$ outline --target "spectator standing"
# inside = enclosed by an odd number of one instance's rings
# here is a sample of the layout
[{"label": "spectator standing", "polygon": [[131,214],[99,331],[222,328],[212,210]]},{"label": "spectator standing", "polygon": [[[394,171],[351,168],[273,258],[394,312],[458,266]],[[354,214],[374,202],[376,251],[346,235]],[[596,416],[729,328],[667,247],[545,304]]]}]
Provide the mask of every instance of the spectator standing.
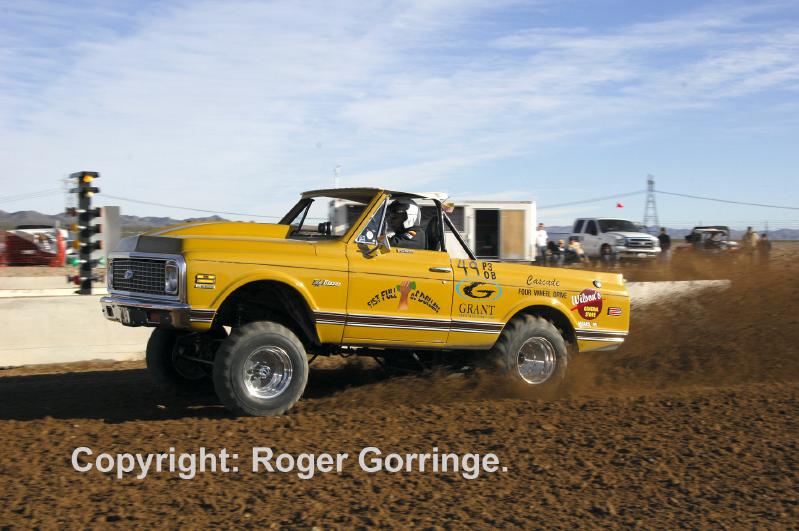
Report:
[{"label": "spectator standing", "polygon": [[543,263],[546,259],[547,244],[548,240],[548,235],[544,227],[544,223],[539,223],[537,228],[535,240],[536,250],[536,259],[539,260]]},{"label": "spectator standing", "polygon": [[662,227],[658,236],[658,238],[661,250],[661,259],[663,262],[670,260],[671,239],[667,232],[667,228]]},{"label": "spectator standing", "polygon": [[756,232],[749,226],[743,236],[742,241],[742,247],[744,251],[749,257],[750,261],[754,261],[756,251],[758,247],[758,236]]},{"label": "spectator standing", "polygon": [[768,266],[772,244],[768,237],[767,233],[763,233],[760,238],[757,245],[758,257],[759,264],[764,267]]}]

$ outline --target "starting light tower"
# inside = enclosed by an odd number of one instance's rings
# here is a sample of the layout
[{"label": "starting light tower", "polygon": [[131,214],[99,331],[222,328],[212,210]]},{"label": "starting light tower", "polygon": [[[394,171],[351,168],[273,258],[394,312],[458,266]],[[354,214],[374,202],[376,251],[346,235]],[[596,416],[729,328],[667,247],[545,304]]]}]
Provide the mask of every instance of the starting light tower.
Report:
[{"label": "starting light tower", "polygon": [[648,173],[647,178],[647,192],[643,224],[646,228],[654,226],[656,231],[660,225],[657,210],[655,196],[655,185],[654,176]]},{"label": "starting light tower", "polygon": [[78,195],[78,208],[70,207],[65,211],[68,216],[77,217],[77,222],[72,224],[71,230],[79,236],[73,241],[73,246],[79,253],[79,271],[77,275],[67,277],[67,281],[75,283],[79,286],[78,294],[92,294],[92,281],[97,279],[92,273],[92,268],[97,266],[97,260],[91,260],[92,252],[102,248],[102,241],[92,241],[92,236],[102,232],[101,224],[92,224],[93,220],[101,216],[101,208],[91,208],[91,200],[94,195],[99,193],[99,189],[92,184],[95,179],[99,178],[99,173],[86,171],[70,174],[70,180],[77,185],[69,191]]}]

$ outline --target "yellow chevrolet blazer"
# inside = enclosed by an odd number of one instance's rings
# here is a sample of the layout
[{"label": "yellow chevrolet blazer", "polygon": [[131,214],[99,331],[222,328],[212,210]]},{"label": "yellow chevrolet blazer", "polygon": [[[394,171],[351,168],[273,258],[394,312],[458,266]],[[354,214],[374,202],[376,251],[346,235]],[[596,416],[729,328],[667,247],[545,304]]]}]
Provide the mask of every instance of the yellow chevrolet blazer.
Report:
[{"label": "yellow chevrolet blazer", "polygon": [[468,357],[473,363],[483,361],[522,385],[552,388],[564,381],[570,353],[618,348],[628,333],[630,313],[629,297],[620,274],[554,268],[476,258],[447,212],[444,193],[419,194],[371,188],[343,188],[307,192],[278,223],[198,222],[176,225],[122,240],[109,259],[108,295],[100,300],[104,317],[127,326],[154,326],[146,354],[148,369],[157,383],[174,390],[189,391],[211,383],[221,402],[236,414],[271,415],[284,413],[301,397],[309,376],[309,356],[345,354],[370,355],[386,366],[428,365]]}]

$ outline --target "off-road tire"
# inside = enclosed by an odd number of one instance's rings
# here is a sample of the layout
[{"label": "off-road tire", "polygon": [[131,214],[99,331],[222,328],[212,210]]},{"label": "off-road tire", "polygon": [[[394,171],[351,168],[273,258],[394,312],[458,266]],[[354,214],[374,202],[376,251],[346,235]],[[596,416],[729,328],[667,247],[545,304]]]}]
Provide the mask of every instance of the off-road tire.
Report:
[{"label": "off-road tire", "polygon": [[[491,350],[489,355],[495,367],[513,382],[522,386],[549,391],[557,390],[562,384],[566,375],[569,357],[567,345],[562,335],[552,323],[542,318],[530,315],[521,315],[512,319],[506,326],[497,342]],[[555,364],[554,369],[549,378],[540,383],[530,383],[523,378],[519,370],[519,356],[521,347],[529,340],[536,338],[546,340],[554,352]]]},{"label": "off-road tire", "polygon": [[146,362],[148,373],[156,385],[164,391],[181,396],[187,395],[208,394],[213,390],[208,374],[202,374],[198,372],[196,376],[191,377],[175,368],[175,349],[178,338],[186,333],[174,330],[155,328],[152,333],[147,343],[146,356]]},{"label": "off-road tire", "polygon": [[[233,330],[229,337],[222,343],[215,357],[213,372],[213,381],[216,394],[224,406],[236,415],[262,416],[280,415],[292,407],[301,397],[307,384],[309,372],[307,356],[303,345],[294,332],[282,325],[267,321],[260,321],[247,324]],[[248,391],[245,379],[245,363],[253,353],[264,347],[275,347],[283,351],[290,361],[292,372],[286,388],[276,396],[269,398],[262,398],[255,396]]]}]

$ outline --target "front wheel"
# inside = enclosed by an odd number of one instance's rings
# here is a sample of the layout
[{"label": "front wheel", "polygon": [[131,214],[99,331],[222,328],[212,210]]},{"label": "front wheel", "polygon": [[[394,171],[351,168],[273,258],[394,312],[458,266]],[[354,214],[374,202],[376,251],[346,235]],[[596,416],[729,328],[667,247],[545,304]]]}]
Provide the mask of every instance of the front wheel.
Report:
[{"label": "front wheel", "polygon": [[291,408],[300,398],[307,383],[309,371],[306,353],[302,343],[291,330],[277,323],[262,321],[247,324],[234,330],[218,351],[214,362],[213,375],[214,387],[221,402],[234,414],[258,416],[279,415]]},{"label": "front wheel", "polygon": [[504,329],[500,338],[490,353],[501,372],[513,381],[524,386],[534,387],[538,389],[555,390],[560,387],[565,378],[568,362],[568,350],[564,338],[552,323],[542,318],[529,315],[523,315],[512,319]]},{"label": "front wheel", "polygon": [[188,333],[174,330],[155,328],[147,342],[146,357],[147,369],[152,379],[162,390],[179,395],[203,394],[211,392],[210,379],[211,359],[213,355],[213,334]]},{"label": "front wheel", "polygon": [[616,262],[616,255],[613,250],[611,246],[607,244],[603,244],[600,249],[600,257],[601,261],[605,264],[611,264]]}]

